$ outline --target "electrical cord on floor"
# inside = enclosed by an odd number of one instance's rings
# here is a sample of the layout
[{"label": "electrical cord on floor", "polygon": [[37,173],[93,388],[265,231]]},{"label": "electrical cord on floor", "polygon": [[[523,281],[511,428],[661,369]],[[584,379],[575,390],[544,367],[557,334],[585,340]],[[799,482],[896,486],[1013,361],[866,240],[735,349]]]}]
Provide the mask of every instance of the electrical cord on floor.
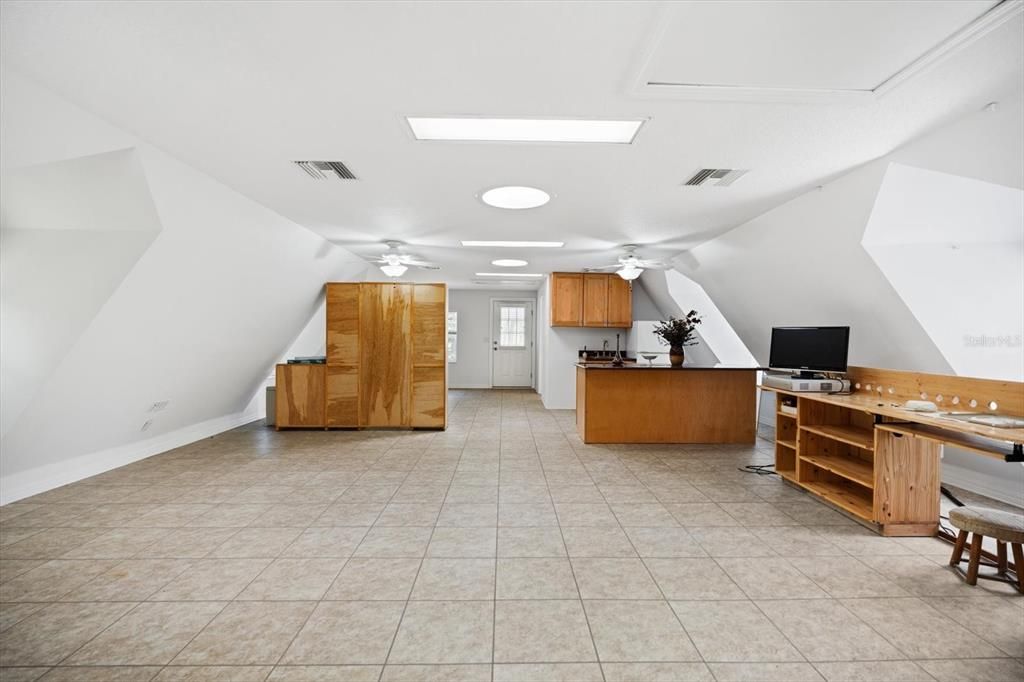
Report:
[{"label": "electrical cord on floor", "polygon": [[944,495],[959,508],[966,505],[956,497],[949,489],[944,486],[940,486],[940,493]]},{"label": "electrical cord on floor", "polygon": [[778,475],[774,470],[774,464],[765,464],[761,465],[746,465],[737,469],[745,473],[753,473],[759,475]]}]

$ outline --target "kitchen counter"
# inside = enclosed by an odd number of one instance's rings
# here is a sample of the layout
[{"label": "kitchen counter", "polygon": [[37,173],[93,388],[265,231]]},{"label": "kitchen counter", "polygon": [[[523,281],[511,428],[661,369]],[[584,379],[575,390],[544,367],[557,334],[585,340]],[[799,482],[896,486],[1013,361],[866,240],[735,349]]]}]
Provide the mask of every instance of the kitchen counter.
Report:
[{"label": "kitchen counter", "polygon": [[576,418],[580,437],[586,443],[753,443],[756,435],[756,377],[758,368],[726,365],[687,365],[675,367],[663,365],[629,364],[616,368],[605,363],[577,363]]}]

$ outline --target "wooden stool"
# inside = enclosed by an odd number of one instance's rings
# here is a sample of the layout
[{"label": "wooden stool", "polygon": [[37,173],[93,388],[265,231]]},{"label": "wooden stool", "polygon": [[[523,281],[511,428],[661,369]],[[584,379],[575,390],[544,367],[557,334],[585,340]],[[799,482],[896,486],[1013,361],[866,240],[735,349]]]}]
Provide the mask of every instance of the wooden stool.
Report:
[{"label": "wooden stool", "polygon": [[[949,565],[956,567],[961,563],[969,532],[974,535],[971,540],[966,582],[970,585],[976,585],[981,557],[983,539],[988,536],[997,542],[997,561],[994,565],[986,561],[986,565],[996,567],[998,573],[994,576],[983,575],[979,577],[1015,582],[1018,590],[1024,593],[1024,552],[1021,547],[1024,542],[1024,515],[977,507],[964,506],[952,509],[949,514],[950,521],[959,531]],[[1011,546],[1014,558],[1016,581],[1009,580],[1006,547],[1007,543]]]}]

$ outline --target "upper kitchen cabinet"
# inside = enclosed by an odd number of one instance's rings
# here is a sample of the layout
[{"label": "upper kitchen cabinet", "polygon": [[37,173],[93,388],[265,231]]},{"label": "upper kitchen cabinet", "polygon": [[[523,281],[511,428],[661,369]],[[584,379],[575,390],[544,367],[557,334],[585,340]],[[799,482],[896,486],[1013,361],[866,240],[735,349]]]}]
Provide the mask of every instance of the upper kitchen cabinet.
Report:
[{"label": "upper kitchen cabinet", "polygon": [[551,286],[551,326],[628,328],[632,326],[632,283],[621,278],[617,274],[589,273],[552,273]]}]

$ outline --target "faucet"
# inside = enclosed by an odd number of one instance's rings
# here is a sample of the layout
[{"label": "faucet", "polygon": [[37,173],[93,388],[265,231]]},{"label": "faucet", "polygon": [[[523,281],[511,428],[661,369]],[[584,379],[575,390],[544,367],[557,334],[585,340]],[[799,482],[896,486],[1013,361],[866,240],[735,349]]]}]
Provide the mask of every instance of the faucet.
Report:
[{"label": "faucet", "polygon": [[607,352],[608,348],[609,341],[607,339],[603,339],[602,352],[605,353]]}]

